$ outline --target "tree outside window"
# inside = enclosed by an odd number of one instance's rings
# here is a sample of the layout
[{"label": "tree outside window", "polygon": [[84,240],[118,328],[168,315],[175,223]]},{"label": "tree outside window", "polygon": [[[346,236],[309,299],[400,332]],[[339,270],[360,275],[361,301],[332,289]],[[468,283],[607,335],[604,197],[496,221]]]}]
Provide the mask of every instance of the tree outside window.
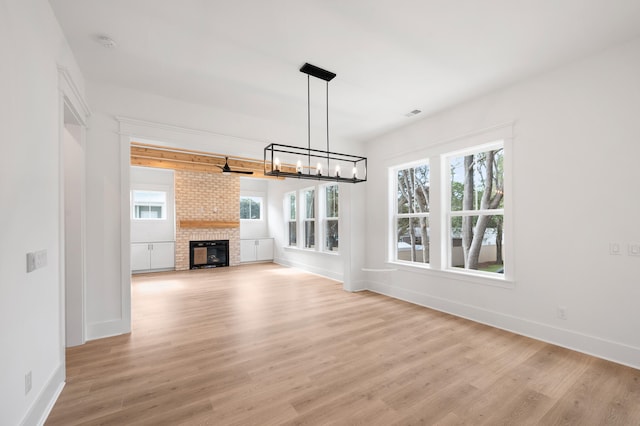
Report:
[{"label": "tree outside window", "polygon": [[262,197],[240,196],[240,219],[247,220],[262,220]]},{"label": "tree outside window", "polygon": [[504,151],[502,145],[490,150],[449,157],[449,166],[451,189],[449,212],[450,239],[449,262],[450,267],[498,273],[502,273],[504,261],[503,257],[504,189]]},{"label": "tree outside window", "polygon": [[396,181],[395,237],[396,243],[395,252],[396,260],[423,263],[429,263],[429,231],[430,173],[429,166],[426,162],[415,166],[397,170],[395,177]]},{"label": "tree outside window", "polygon": [[302,192],[302,194],[304,205],[304,248],[315,248],[315,189],[307,189]]},{"label": "tree outside window", "polygon": [[335,184],[324,186],[325,204],[324,233],[324,250],[329,251],[338,251],[339,247],[339,186]]},{"label": "tree outside window", "polygon": [[288,212],[287,217],[288,241],[289,246],[297,246],[297,220],[296,197],[296,193],[294,192],[285,195],[285,205]]}]

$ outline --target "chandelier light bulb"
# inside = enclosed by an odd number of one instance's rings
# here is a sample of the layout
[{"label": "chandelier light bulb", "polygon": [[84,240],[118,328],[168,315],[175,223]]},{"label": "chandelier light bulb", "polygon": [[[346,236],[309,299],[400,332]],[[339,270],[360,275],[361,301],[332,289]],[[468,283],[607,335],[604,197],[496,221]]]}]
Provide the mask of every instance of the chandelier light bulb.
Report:
[{"label": "chandelier light bulb", "polygon": [[318,176],[321,176],[322,174],[322,167],[321,163],[319,163],[317,164],[317,168],[316,172]]}]

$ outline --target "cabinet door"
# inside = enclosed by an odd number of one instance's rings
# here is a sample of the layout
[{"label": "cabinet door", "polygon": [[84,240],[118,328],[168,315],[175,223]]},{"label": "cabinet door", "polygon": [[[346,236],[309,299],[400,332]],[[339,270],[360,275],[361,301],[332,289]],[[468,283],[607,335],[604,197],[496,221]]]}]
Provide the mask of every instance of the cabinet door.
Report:
[{"label": "cabinet door", "polygon": [[273,239],[268,238],[266,239],[260,239],[256,241],[258,241],[257,250],[257,256],[256,260],[261,261],[269,260],[273,260],[274,255],[273,244]]},{"label": "cabinet door", "polygon": [[150,269],[170,269],[175,267],[175,243],[171,242],[161,242],[159,243],[155,242],[151,243],[150,258]]},{"label": "cabinet door", "polygon": [[240,262],[250,262],[256,260],[256,240],[250,239],[252,240],[240,240],[240,253],[241,257]]},{"label": "cabinet door", "polygon": [[146,270],[150,269],[150,262],[149,243],[131,243],[131,270],[133,271]]}]

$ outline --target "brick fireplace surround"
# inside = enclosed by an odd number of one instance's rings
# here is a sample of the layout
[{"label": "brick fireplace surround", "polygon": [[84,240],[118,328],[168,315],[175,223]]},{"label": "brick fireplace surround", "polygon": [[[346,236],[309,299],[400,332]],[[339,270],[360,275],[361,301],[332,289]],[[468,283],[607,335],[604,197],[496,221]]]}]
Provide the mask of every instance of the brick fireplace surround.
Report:
[{"label": "brick fireplace surround", "polygon": [[186,220],[228,222],[239,222],[239,211],[240,181],[238,176],[234,175],[227,176],[217,173],[177,170],[175,175],[176,241],[176,270],[189,270],[189,241],[196,240],[229,240],[229,262],[230,266],[240,265],[240,232],[239,227],[231,228],[182,228],[179,223]]}]

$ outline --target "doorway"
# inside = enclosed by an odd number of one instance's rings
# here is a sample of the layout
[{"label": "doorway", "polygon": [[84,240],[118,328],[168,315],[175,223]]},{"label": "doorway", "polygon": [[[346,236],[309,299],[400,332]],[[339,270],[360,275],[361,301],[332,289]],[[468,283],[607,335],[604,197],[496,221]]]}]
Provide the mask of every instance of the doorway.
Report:
[{"label": "doorway", "polygon": [[64,207],[64,263],[65,303],[65,346],[70,347],[84,344],[86,340],[85,331],[85,215],[85,165],[84,128],[78,120],[66,102],[64,108],[64,125],[62,139],[62,162],[64,181],[63,189]]}]

